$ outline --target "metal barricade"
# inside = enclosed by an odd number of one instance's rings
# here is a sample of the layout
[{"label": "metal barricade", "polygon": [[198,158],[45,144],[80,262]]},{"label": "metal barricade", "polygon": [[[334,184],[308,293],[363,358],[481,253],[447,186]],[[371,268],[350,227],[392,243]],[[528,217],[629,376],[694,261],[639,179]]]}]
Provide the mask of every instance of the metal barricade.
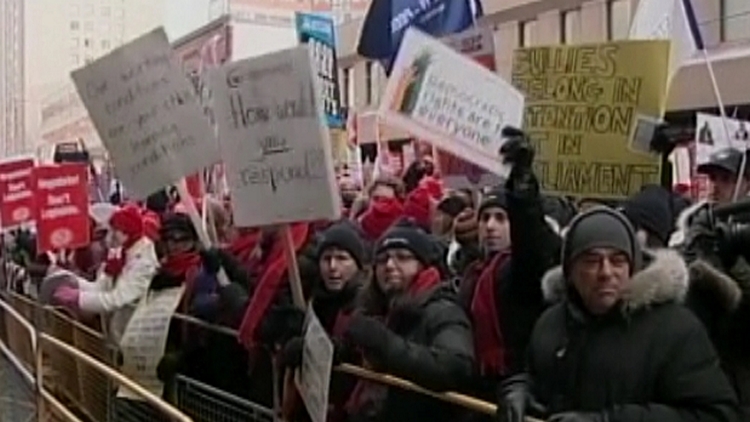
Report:
[{"label": "metal barricade", "polygon": [[186,377],[178,375],[175,382],[176,405],[181,410],[198,422],[274,422],[274,412],[269,409]]},{"label": "metal barricade", "polygon": [[0,421],[29,422],[37,419],[37,408],[34,379],[32,375],[21,361],[17,359],[3,341],[0,341]]}]

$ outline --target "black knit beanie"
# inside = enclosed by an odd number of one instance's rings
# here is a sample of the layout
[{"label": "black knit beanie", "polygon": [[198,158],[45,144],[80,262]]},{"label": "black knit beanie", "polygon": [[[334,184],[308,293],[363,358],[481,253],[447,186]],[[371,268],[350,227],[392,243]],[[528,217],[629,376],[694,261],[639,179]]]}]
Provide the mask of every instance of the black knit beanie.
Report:
[{"label": "black knit beanie", "polygon": [[354,225],[346,220],[335,224],[326,229],[321,235],[317,250],[316,257],[318,261],[322,255],[326,250],[334,247],[340,249],[349,253],[356,262],[359,268],[363,268],[366,258],[366,249],[362,238]]}]

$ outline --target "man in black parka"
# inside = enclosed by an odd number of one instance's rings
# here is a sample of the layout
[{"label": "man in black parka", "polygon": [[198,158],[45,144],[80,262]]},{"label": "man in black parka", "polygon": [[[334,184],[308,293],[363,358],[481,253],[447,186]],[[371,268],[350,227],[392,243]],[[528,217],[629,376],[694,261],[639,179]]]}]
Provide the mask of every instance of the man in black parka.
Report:
[{"label": "man in black parka", "polygon": [[562,250],[562,267],[551,271],[544,277],[543,288],[546,298],[558,301],[542,315],[533,332],[530,345],[528,375],[505,382],[500,405],[500,420],[521,421],[531,397],[542,417],[551,422],[734,422],[739,420],[737,400],[719,365],[717,356],[703,326],[688,309],[679,304],[687,291],[688,273],[685,263],[676,252],[665,250],[646,257],[640,249],[633,228],[622,214],[610,209],[597,207],[578,216],[571,222]]}]

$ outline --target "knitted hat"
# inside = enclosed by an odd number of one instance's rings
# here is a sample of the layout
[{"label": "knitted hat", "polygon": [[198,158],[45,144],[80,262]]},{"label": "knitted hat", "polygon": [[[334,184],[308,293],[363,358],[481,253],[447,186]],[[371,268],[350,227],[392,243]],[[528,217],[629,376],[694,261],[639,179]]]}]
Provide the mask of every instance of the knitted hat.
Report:
[{"label": "knitted hat", "polygon": [[393,227],[384,234],[378,241],[375,249],[376,255],[390,249],[401,248],[406,249],[413,253],[416,259],[425,265],[430,266],[435,262],[437,249],[432,238],[422,229],[414,225],[406,223],[401,223]]},{"label": "knitted hat", "polygon": [[362,215],[359,220],[360,225],[365,235],[371,240],[377,239],[385,233],[403,214],[403,204],[396,198],[374,198],[368,208]]},{"label": "knitted hat", "polygon": [[673,221],[670,209],[670,201],[672,200],[670,192],[660,186],[654,185],[646,187],[642,190],[629,198],[622,204],[621,211],[636,229],[641,228],[659,240],[662,244],[666,245],[672,230],[673,225]]},{"label": "knitted hat", "polygon": [[121,232],[128,236],[129,240],[135,241],[144,235],[144,225],[140,210],[134,206],[127,206],[114,212],[109,220],[109,226],[113,229]]},{"label": "knitted hat", "polygon": [[496,187],[483,196],[480,205],[478,209],[477,216],[480,216],[485,209],[491,207],[498,207],[503,209],[507,209],[508,204],[506,191],[502,188]]},{"label": "knitted hat", "polygon": [[188,215],[181,213],[173,213],[165,216],[163,220],[160,232],[160,236],[163,238],[176,234],[183,236],[191,240],[197,240],[198,236],[196,230],[191,221]]},{"label": "knitted hat", "polygon": [[418,188],[408,194],[404,204],[403,215],[408,218],[413,220],[415,224],[426,230],[429,230],[431,225],[431,215],[432,201],[429,191]]},{"label": "knitted hat", "polygon": [[335,224],[326,229],[321,235],[317,250],[316,257],[318,261],[324,252],[328,249],[334,247],[348,252],[357,263],[358,267],[362,268],[366,260],[366,252],[364,242],[354,225],[346,220]]},{"label": "knitted hat", "polygon": [[642,259],[640,247],[633,228],[625,216],[618,211],[605,207],[595,207],[577,216],[571,221],[563,243],[562,252],[562,262],[563,272],[567,277],[572,261],[580,255],[594,248],[613,248],[626,254],[631,264],[631,273],[637,271],[641,268]]}]

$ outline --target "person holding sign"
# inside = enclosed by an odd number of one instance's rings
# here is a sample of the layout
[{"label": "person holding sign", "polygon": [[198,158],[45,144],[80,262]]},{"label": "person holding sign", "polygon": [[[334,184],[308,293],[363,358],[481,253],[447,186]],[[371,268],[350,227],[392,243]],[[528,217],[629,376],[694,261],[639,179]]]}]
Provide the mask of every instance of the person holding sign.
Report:
[{"label": "person holding sign", "polygon": [[[471,323],[465,311],[457,304],[453,288],[442,280],[436,264],[439,259],[434,242],[428,234],[413,224],[401,222],[389,230],[378,242],[375,249],[374,280],[364,292],[362,310],[351,317],[345,336],[347,343],[363,351],[364,360],[377,371],[387,373],[413,381],[426,388],[437,391],[455,390],[464,385],[471,376],[474,364],[474,350]],[[414,420],[437,422],[457,420],[459,409],[427,397],[359,380],[347,405],[351,420],[405,421]]]},{"label": "person holding sign", "polygon": [[92,314],[110,315],[110,319],[108,335],[118,344],[133,310],[129,305],[135,304],[144,296],[159,265],[153,242],[145,236],[143,220],[139,208],[128,206],[115,212],[109,220],[108,242],[110,246],[109,256],[100,270],[96,280],[92,283],[77,277],[77,287],[62,285],[53,293],[53,302],[72,310]]}]

